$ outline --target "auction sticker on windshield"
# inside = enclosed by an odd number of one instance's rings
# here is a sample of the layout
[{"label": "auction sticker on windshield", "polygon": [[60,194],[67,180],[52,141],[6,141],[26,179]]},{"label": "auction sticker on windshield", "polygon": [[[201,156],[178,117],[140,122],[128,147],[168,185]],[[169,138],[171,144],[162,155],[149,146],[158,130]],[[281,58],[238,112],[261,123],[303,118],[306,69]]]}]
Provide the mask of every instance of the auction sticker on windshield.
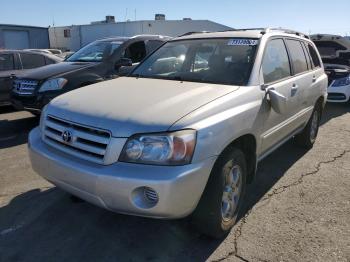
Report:
[{"label": "auction sticker on windshield", "polygon": [[258,44],[258,40],[250,39],[232,39],[226,44],[228,45],[239,46],[243,46],[241,45],[245,46],[247,45],[250,46],[254,46]]}]

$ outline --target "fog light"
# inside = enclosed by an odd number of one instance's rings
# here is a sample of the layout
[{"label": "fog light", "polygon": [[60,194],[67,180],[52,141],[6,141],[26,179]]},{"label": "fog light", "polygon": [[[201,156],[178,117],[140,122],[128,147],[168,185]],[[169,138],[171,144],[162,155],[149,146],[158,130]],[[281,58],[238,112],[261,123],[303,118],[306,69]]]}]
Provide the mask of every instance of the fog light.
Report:
[{"label": "fog light", "polygon": [[132,193],[131,196],[132,201],[135,206],[139,208],[146,209],[152,208],[156,206],[159,200],[159,197],[157,192],[152,188],[145,186],[144,186],[136,188]]},{"label": "fog light", "polygon": [[148,187],[144,187],[144,194],[145,200],[146,198],[149,202],[153,203],[157,203],[158,201],[158,196],[157,192],[153,189]]}]

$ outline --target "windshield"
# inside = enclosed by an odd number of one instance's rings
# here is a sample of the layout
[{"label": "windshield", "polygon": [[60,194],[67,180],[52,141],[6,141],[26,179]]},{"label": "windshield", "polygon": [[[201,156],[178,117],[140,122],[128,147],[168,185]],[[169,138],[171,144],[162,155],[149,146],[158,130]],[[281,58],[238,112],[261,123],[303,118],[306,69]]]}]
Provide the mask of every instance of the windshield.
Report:
[{"label": "windshield", "polygon": [[258,41],[255,39],[224,39],[197,39],[169,42],[164,45],[143,62],[130,76],[133,77],[142,77],[186,81],[234,85],[246,85],[249,79],[252,66],[254,62],[255,53]]},{"label": "windshield", "polygon": [[71,62],[98,62],[102,61],[103,57],[111,55],[122,43],[117,41],[112,42],[104,41],[98,41],[87,45],[81,49],[79,50],[67,59],[66,61]]}]

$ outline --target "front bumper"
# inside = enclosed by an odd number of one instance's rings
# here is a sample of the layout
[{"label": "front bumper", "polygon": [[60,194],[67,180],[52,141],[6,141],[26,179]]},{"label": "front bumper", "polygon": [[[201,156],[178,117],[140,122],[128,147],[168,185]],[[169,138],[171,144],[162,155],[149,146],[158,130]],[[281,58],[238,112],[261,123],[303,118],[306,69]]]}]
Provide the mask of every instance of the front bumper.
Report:
[{"label": "front bumper", "polygon": [[[203,192],[216,158],[211,158],[202,162],[183,166],[161,166],[145,165],[125,163],[118,162],[114,164],[105,166],[74,158],[47,145],[41,140],[39,127],[31,131],[28,144],[31,162],[34,170],[40,175],[57,186],[91,203],[115,212],[149,217],[162,218],[180,218],[189,215],[195,208]],[[158,203],[151,207],[142,204],[142,195],[138,194],[138,188],[147,187],[154,189],[157,193],[159,198]]]},{"label": "front bumper", "polygon": [[330,86],[328,89],[328,96],[327,101],[330,102],[338,102],[342,103],[344,102],[348,102],[350,98],[350,85],[346,86],[336,87]]},{"label": "front bumper", "polygon": [[55,96],[48,96],[44,94],[27,96],[22,95],[18,95],[17,93],[12,92],[11,97],[11,104],[18,110],[24,110],[29,111],[35,113],[40,113],[43,107],[49,103]]}]

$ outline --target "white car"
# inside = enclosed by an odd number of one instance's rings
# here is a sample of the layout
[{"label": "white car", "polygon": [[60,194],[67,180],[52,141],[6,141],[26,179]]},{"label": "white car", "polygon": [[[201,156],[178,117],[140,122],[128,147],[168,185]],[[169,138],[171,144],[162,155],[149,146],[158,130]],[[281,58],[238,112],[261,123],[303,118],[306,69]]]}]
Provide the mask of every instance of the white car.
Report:
[{"label": "white car", "polygon": [[325,70],[328,76],[328,85],[329,83],[328,92],[328,97],[327,101],[330,102],[346,102],[350,101],[350,67],[341,65],[335,65],[325,64]]},{"label": "white car", "polygon": [[325,70],[328,76],[328,102],[348,102],[350,97],[350,39],[341,36],[333,35],[317,34],[310,37],[318,48],[318,49],[325,67]]}]

